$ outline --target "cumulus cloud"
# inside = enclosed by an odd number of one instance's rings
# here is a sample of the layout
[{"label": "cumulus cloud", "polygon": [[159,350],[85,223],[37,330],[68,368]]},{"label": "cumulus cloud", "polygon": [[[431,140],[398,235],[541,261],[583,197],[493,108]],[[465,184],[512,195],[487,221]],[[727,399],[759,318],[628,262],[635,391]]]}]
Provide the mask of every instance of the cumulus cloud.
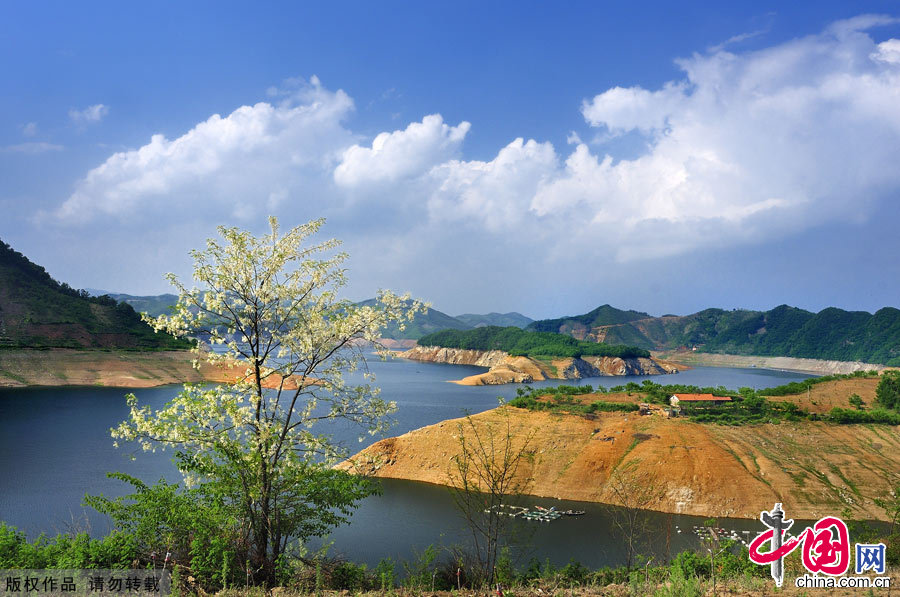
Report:
[{"label": "cumulus cloud", "polygon": [[354,144],[343,153],[341,162],[334,171],[334,179],[340,186],[353,187],[380,182],[391,182],[420,175],[436,164],[444,161],[456,154],[470,127],[470,123],[465,121],[454,127],[445,124],[440,114],[424,116],[423,121],[410,123],[405,130],[397,130],[390,133],[384,132],[376,136],[369,148]]},{"label": "cumulus cloud", "polygon": [[[644,151],[626,158],[585,143],[577,132],[570,133],[564,151],[534,139],[516,138],[487,160],[466,160],[460,156],[470,124],[449,125],[436,113],[366,142],[343,124],[354,103],[343,91],[329,92],[315,79],[268,91],[272,101],[238,108],[227,116],[214,115],[174,140],[157,134],[142,148],[116,153],[85,176],[55,214],[61,222],[82,221],[102,216],[129,218],[139,213],[220,214],[244,220],[279,209],[313,217],[332,209],[364,248],[375,238],[424,259],[442,243],[473,255],[488,246],[496,258],[527,243],[541,259],[578,255],[580,259],[632,261],[683,254],[698,249],[771,242],[822,224],[869,218],[879,202],[900,192],[896,150],[900,145],[900,39],[874,40],[867,28],[889,22],[888,18],[867,16],[834,24],[824,32],[752,52],[709,51],[676,61],[684,75],[654,88],[615,86],[583,101],[581,108],[587,127],[606,140],[635,135],[646,145]],[[354,196],[373,187],[367,202],[353,203]]]},{"label": "cumulus cloud", "polygon": [[583,103],[586,122],[617,134],[636,132],[649,136],[649,151],[635,159],[616,161],[612,156],[597,156],[581,143],[567,159],[561,172],[538,188],[531,203],[531,211],[540,217],[565,222],[584,217],[591,236],[604,235],[622,260],[676,254],[696,248],[767,240],[828,221],[865,218],[874,202],[900,190],[900,171],[896,167],[896,147],[900,147],[900,61],[896,60],[900,39],[877,43],[861,28],[886,23],[882,17],[864,17],[834,24],[824,33],[752,53],[717,52],[678,61],[686,76],[657,90],[612,88]]},{"label": "cumulus cloud", "polygon": [[896,39],[890,39],[879,44],[878,45],[876,51],[870,54],[870,58],[877,61],[893,64],[900,64],[900,40]]},{"label": "cumulus cloud", "polygon": [[68,222],[83,222],[100,215],[128,217],[140,212],[198,213],[211,208],[244,219],[279,205],[292,190],[303,188],[305,192],[319,188],[353,138],[340,122],[353,108],[353,102],[343,91],[331,92],[323,88],[316,78],[308,85],[292,90],[278,106],[265,102],[240,107],[225,117],[215,114],[178,138],[169,139],[162,135],[153,135],[149,143],[137,149],[115,153],[85,176],[55,214],[58,219]]},{"label": "cumulus cloud", "polygon": [[497,156],[491,161],[452,161],[433,167],[428,176],[434,187],[428,202],[429,211],[433,219],[443,221],[475,220],[490,230],[508,229],[521,223],[528,214],[528,203],[535,189],[545,178],[553,173],[557,165],[556,152],[551,144],[518,138],[498,152]]},{"label": "cumulus cloud", "polygon": [[98,123],[109,113],[109,107],[101,103],[89,106],[81,110],[74,109],[70,109],[68,114],[71,121],[78,126],[83,126]]},{"label": "cumulus cloud", "polygon": [[23,136],[28,137],[33,137],[37,134],[38,128],[36,122],[30,122],[22,126],[22,132]]},{"label": "cumulus cloud", "polygon": [[665,129],[667,118],[678,110],[685,99],[684,85],[670,83],[660,90],[652,92],[638,87],[625,88],[615,87],[595,97],[590,101],[584,100],[582,107],[582,112],[586,120],[593,126],[605,125],[612,134],[620,134],[635,129],[648,133]]},{"label": "cumulus cloud", "polygon": [[574,134],[567,139],[577,147],[560,164],[552,145],[519,139],[501,150],[493,161],[450,161],[432,168],[427,177],[433,184],[428,203],[432,220],[476,222],[495,235],[512,225],[518,234],[555,239],[551,250],[563,255],[579,251],[597,255],[613,252],[620,261],[676,255],[702,247],[724,247],[771,240],[830,221],[867,218],[874,203],[900,191],[900,171],[896,167],[896,149],[900,144],[900,39],[875,42],[865,29],[894,22],[886,17],[865,16],[833,24],[825,32],[758,51],[737,54],[719,50],[677,61],[685,76],[655,89],[614,87],[583,102],[581,111],[587,123],[609,139],[631,133],[644,137],[648,149],[631,160],[596,154]]}]

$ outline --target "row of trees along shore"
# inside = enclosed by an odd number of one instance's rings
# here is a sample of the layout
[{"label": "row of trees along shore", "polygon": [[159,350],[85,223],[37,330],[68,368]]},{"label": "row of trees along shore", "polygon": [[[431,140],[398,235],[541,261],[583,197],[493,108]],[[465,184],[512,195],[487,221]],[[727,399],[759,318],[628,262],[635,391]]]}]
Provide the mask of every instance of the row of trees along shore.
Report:
[{"label": "row of trees along shore", "polygon": [[[609,388],[602,387],[561,385],[549,388],[525,387],[517,389],[517,396],[509,402],[510,406],[531,410],[563,412],[580,415],[590,415],[605,411],[638,411],[637,402],[611,402],[601,399],[605,393],[625,393],[645,402],[668,406],[670,397],[677,393],[698,393],[730,398],[728,402],[680,404],[680,414],[696,422],[735,425],[774,423],[782,421],[818,421],[836,424],[867,424],[900,425],[900,371],[889,370],[880,374],[876,371],[858,371],[851,374],[838,374],[808,379],[771,388],[759,389],[744,387],[735,390],[722,387],[701,387],[684,384],[660,384],[647,379],[641,383],[631,382]],[[793,395],[804,395],[816,385],[829,382],[862,378],[878,379],[874,404],[867,404],[856,394],[849,395],[846,407],[836,406],[826,413],[809,412],[793,401],[777,399]],[[583,400],[588,395],[595,395],[598,399],[591,401]]]},{"label": "row of trees along shore", "polygon": [[575,357],[590,356],[627,358],[650,357],[650,352],[644,349],[622,345],[612,345],[578,340],[568,335],[549,332],[533,332],[514,327],[485,326],[471,330],[457,330],[447,329],[424,336],[417,341],[420,346],[434,346],[448,348],[477,350],[484,351],[497,350],[506,352],[514,356],[522,356],[537,357],[542,356]]}]

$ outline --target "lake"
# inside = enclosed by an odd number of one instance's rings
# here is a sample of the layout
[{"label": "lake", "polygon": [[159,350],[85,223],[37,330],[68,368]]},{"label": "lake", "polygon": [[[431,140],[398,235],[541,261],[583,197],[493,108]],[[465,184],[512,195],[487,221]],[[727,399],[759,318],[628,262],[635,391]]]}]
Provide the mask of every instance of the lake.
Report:
[{"label": "lake", "polygon": [[[128,415],[124,397],[128,389],[63,387],[55,388],[0,389],[0,519],[26,532],[29,537],[85,529],[98,536],[107,533],[110,525],[104,517],[80,506],[84,494],[122,495],[128,487],[105,476],[107,472],[122,471],[150,483],[162,478],[177,482],[181,478],[166,452],[144,453],[131,447],[114,449],[108,431]],[[384,480],[382,495],[366,499],[354,514],[350,524],[331,533],[332,551],[371,565],[388,555],[400,560],[432,543],[450,545],[465,540],[459,517],[446,488],[421,483]],[[398,409],[389,435],[398,435],[416,428],[495,407],[499,397],[514,398],[518,385],[467,387],[446,382],[482,372],[484,368],[397,360],[380,361],[376,356],[368,362],[385,399],[397,401]],[[527,503],[588,511],[584,517],[562,519],[549,524],[515,520],[513,526],[529,537],[523,557],[533,556],[563,564],[574,558],[590,566],[613,565],[622,562],[617,540],[611,529],[609,509],[599,505],[534,498]],[[608,387],[651,378],[656,382],[712,386],[765,388],[804,379],[809,375],[771,370],[700,367],[669,376],[632,376],[589,378],[577,382],[557,380],[537,382],[532,386],[550,386],[565,383]],[[689,529],[702,522],[701,518],[650,513],[669,540],[672,553],[697,543]],[[159,408],[180,390],[180,385],[134,390],[140,403]],[[353,453],[381,438],[366,436],[360,444],[355,431],[339,425],[334,431]],[[758,531],[760,524],[750,520],[720,521],[721,527]],[[652,547],[658,551],[664,548],[660,542]]]}]

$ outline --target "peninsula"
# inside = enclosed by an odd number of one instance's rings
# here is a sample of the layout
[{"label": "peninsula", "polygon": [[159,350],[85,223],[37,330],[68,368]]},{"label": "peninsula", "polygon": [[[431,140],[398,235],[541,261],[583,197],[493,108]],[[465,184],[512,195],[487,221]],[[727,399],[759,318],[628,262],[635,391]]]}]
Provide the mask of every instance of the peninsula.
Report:
[{"label": "peninsula", "polygon": [[[759,396],[718,408],[750,415],[727,424],[704,422],[704,415],[669,418],[661,405],[652,404],[646,415],[638,412],[639,404],[654,399],[647,390],[567,395],[549,393],[550,388],[534,389],[532,397],[470,417],[481,434],[505,428],[508,416],[514,450],[531,437],[517,476],[527,495],[618,504],[609,479],[631,471],[658,484],[658,496],[649,507],[657,511],[704,516],[754,518],[774,502],[789,502],[795,517],[815,519],[826,513],[849,509],[855,519],[887,519],[874,500],[890,493],[900,465],[900,432],[894,424],[841,424],[841,413],[876,412],[876,388],[884,374],[857,374],[798,388],[792,386],[759,392]],[[342,468],[377,477],[407,479],[449,486],[452,458],[460,452],[460,433],[468,429],[466,419],[452,419],[377,442],[342,464]],[[849,396],[859,396],[867,411],[847,410]],[[653,392],[664,396],[667,388],[659,385]]]},{"label": "peninsula", "polygon": [[467,377],[454,383],[465,385],[490,385],[510,383],[527,383],[549,379],[579,379],[587,377],[619,375],[648,375],[674,373],[687,367],[651,357],[648,350],[621,345],[610,345],[579,340],[563,334],[525,331],[517,327],[484,326],[471,330],[446,330],[424,336],[418,340],[419,346],[397,353],[401,357],[420,361],[480,366],[490,368],[487,372]]}]

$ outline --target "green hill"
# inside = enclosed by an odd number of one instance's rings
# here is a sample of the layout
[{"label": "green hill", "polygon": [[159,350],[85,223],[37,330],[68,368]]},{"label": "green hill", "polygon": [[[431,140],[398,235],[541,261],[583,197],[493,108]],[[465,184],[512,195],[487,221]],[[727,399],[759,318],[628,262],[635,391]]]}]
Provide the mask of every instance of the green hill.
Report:
[{"label": "green hill", "polygon": [[514,356],[551,357],[609,356],[625,358],[650,357],[649,351],[629,346],[603,344],[578,340],[567,335],[557,333],[528,331],[515,327],[486,326],[470,330],[444,330],[419,338],[419,345],[476,350],[502,350]]},{"label": "green hill", "polygon": [[503,327],[508,327],[512,326],[522,328],[527,326],[534,320],[517,312],[501,313],[492,312],[487,314],[464,314],[455,316],[456,319],[472,327],[496,326]]},{"label": "green hill", "polygon": [[130,305],[118,302],[109,296],[93,297],[86,291],[73,289],[68,284],[56,282],[41,266],[35,264],[0,240],[0,345],[4,348],[33,348],[56,347],[85,348],[116,348],[146,350],[179,349],[190,347],[190,343],[162,333],[157,334],[145,323]]},{"label": "green hill", "polygon": [[690,315],[654,317],[634,311],[622,311],[605,305],[585,315],[533,322],[528,329],[565,333],[581,339],[633,345],[648,349],[667,350],[688,347],[706,352],[764,356],[783,356],[900,365],[900,310],[886,307],[873,314],[858,311],[852,312],[836,308],[828,308],[816,313],[785,305],[766,311],[707,309]]}]

